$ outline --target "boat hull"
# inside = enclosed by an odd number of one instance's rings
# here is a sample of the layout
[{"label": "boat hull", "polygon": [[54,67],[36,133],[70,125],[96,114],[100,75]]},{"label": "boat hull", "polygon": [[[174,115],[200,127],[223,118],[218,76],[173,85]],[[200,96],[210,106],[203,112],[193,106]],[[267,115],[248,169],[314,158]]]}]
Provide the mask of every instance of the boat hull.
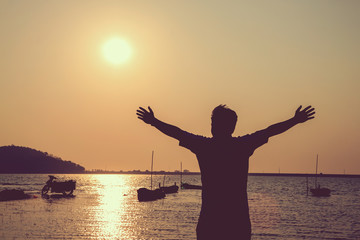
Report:
[{"label": "boat hull", "polygon": [[0,191],[0,201],[4,201],[17,200],[27,199],[32,198],[32,196],[28,194],[24,193],[24,191],[23,190],[11,189],[10,190],[6,189],[2,191]]},{"label": "boat hull", "polygon": [[160,191],[161,190],[166,194],[177,193],[179,188],[177,185],[171,185],[173,186],[168,186],[160,187]]},{"label": "boat hull", "polygon": [[310,193],[311,192],[313,196],[330,196],[331,190],[327,188],[317,188],[313,189],[310,189]]},{"label": "boat hull", "polygon": [[150,190],[146,188],[141,188],[137,190],[138,195],[138,199],[140,202],[147,201],[153,201],[159,199],[165,198],[165,193],[161,190],[160,189]]},{"label": "boat hull", "polygon": [[182,189],[202,189],[202,186],[189,184],[187,183],[182,183],[181,185]]}]

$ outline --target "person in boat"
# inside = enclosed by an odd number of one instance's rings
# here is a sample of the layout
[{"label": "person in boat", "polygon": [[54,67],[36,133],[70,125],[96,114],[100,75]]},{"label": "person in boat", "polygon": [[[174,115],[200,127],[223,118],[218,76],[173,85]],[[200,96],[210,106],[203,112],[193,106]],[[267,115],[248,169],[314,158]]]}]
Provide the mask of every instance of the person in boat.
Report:
[{"label": "person in boat", "polygon": [[251,239],[251,225],[249,213],[247,194],[247,182],[249,158],[257,148],[268,142],[269,138],[284,132],[296,125],[307,121],[314,118],[315,111],[310,105],[302,110],[302,105],[297,109],[293,117],[285,121],[277,123],[255,133],[236,137],[232,137],[237,121],[237,113],[224,105],[219,105],[212,111],[211,122],[211,129],[212,137],[206,137],[189,133],[177,127],[161,121],[155,117],[152,109],[149,106],[147,110],[141,107],[137,110],[137,115],[139,119],[156,128],[163,133],[175,139],[179,140],[179,145],[188,149],[196,155],[199,165],[201,173],[202,189],[202,203],[201,210],[196,230],[198,240],[227,239],[237,239],[246,240]]}]

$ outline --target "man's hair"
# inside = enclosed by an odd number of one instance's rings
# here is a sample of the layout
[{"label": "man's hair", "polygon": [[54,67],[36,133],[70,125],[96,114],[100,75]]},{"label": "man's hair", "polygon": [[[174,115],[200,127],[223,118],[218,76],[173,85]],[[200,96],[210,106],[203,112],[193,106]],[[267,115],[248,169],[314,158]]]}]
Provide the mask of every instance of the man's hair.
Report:
[{"label": "man's hair", "polygon": [[211,118],[213,127],[215,127],[223,133],[226,134],[231,134],[234,132],[237,120],[237,116],[236,112],[232,110],[225,105],[220,105],[216,107],[213,109]]}]

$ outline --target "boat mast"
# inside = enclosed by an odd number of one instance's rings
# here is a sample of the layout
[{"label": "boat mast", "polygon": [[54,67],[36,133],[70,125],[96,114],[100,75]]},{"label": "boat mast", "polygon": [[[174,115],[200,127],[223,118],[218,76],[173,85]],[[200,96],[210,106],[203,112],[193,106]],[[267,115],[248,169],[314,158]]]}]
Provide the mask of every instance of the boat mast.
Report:
[{"label": "boat mast", "polygon": [[316,165],[316,169],[315,182],[315,188],[317,188],[317,177],[318,163],[318,155],[317,153]]},{"label": "boat mast", "polygon": [[308,175],[306,175],[306,193],[308,197],[308,189],[309,191],[308,182]]},{"label": "boat mast", "polygon": [[180,186],[181,188],[182,180],[182,161],[180,164]]},{"label": "boat mast", "polygon": [[153,163],[154,151],[152,151],[152,156],[151,169],[151,191],[152,189],[152,184],[153,186],[152,181],[153,167]]}]

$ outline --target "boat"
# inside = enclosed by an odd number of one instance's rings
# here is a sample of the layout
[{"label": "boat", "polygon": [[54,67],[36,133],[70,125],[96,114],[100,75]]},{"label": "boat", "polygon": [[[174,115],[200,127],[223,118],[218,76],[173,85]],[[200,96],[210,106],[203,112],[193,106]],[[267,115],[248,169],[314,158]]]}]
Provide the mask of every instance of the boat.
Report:
[{"label": "boat", "polygon": [[317,157],[316,162],[316,166],[315,183],[315,188],[310,188],[310,192],[311,192],[313,196],[319,197],[326,196],[330,196],[331,190],[327,188],[323,188],[319,186],[321,185],[317,183],[317,177],[318,161],[318,154]]},{"label": "boat", "polygon": [[144,188],[139,188],[137,191],[138,197],[138,201],[142,202],[145,201],[154,201],[160,199],[165,198],[165,193],[163,190],[159,189],[152,189],[152,179],[153,167],[153,163],[154,151],[152,151],[152,155],[151,170],[151,184],[150,189]]},{"label": "boat", "polygon": [[179,188],[176,184],[176,183],[175,181],[174,185],[169,186],[165,186],[165,181],[166,175],[164,175],[163,182],[162,186],[163,185],[162,187],[160,183],[159,184],[159,189],[165,192],[165,194],[168,194],[177,193]]},{"label": "boat", "polygon": [[0,201],[20,200],[24,199],[28,199],[33,198],[33,196],[25,193],[24,192],[23,190],[11,189],[7,189],[0,191]]},{"label": "boat", "polygon": [[202,189],[202,186],[198,185],[194,185],[186,183],[183,183],[182,180],[182,163],[181,161],[180,173],[180,177],[181,189]]},{"label": "boat", "polygon": [[184,189],[202,189],[202,186],[198,185],[194,185],[186,183],[181,183],[181,188]]},{"label": "boat", "polygon": [[310,189],[311,192],[313,196],[320,196],[318,197],[325,196],[330,196],[331,190],[327,188],[321,188],[319,184],[316,188]]},{"label": "boat", "polygon": [[165,198],[165,192],[160,189],[150,190],[146,188],[141,188],[137,190],[138,196],[138,201],[142,202],[145,201],[154,201],[160,199]]},{"label": "boat", "polygon": [[176,184],[176,182],[174,185],[168,186],[159,187],[159,189],[163,191],[166,194],[177,193],[179,188]]}]

